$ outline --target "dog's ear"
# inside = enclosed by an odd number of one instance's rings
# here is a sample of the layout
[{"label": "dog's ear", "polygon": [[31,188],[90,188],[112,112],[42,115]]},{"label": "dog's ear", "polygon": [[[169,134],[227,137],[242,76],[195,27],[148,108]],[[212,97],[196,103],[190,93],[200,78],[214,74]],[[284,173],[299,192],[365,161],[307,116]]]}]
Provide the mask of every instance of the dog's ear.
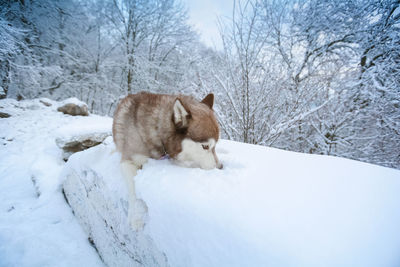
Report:
[{"label": "dog's ear", "polygon": [[173,120],[176,128],[179,129],[184,129],[188,127],[188,123],[191,117],[190,111],[185,108],[179,98],[178,97],[175,101],[173,108]]},{"label": "dog's ear", "polygon": [[205,104],[211,109],[212,109],[214,101],[214,94],[211,93],[209,94],[200,102]]}]

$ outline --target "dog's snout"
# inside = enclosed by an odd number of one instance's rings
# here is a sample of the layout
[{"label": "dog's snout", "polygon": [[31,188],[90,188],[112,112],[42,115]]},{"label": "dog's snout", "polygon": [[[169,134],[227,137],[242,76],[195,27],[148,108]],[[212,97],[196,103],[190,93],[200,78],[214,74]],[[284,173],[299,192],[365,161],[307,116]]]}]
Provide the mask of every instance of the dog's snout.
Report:
[{"label": "dog's snout", "polygon": [[222,163],[218,163],[217,168],[219,169],[223,169],[223,164]]}]

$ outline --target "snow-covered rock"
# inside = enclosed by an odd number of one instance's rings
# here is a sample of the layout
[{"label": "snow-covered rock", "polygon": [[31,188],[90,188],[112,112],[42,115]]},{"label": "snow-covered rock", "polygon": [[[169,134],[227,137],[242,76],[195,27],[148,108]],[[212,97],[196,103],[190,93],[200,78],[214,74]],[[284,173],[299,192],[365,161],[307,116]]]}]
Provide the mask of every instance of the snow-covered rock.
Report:
[{"label": "snow-covered rock", "polygon": [[62,101],[60,105],[57,110],[66,114],[74,116],[89,116],[87,104],[81,101],[76,98],[69,98],[63,101]]},{"label": "snow-covered rock", "polygon": [[[150,237],[142,232],[135,232],[130,228],[127,217],[127,191],[118,167],[119,157],[117,153],[112,153],[112,138],[110,137],[105,144],[99,145],[89,150],[71,156],[64,169],[62,174],[64,194],[73,210],[75,215],[93,243],[102,259],[109,266],[167,266],[166,256],[158,250]],[[109,160],[113,164],[106,164]]]},{"label": "snow-covered rock", "polygon": [[112,135],[112,130],[111,128],[112,122],[111,118],[97,117],[96,121],[92,118],[86,120],[86,123],[81,123],[85,120],[81,121],[75,121],[65,125],[59,128],[56,133],[56,142],[57,146],[63,150],[63,159],[67,160],[73,153],[81,151],[97,145],[103,142],[107,137]]},{"label": "snow-covered rock", "polygon": [[63,150],[63,159],[66,160],[74,153],[85,150],[89,148],[97,145],[103,142],[110,134],[108,133],[95,133],[97,134],[79,135],[71,136],[71,138],[67,139],[57,138],[56,141],[57,145]]},{"label": "snow-covered rock", "polygon": [[131,253],[138,249],[137,255],[151,254],[155,251],[165,253],[169,266],[374,266],[399,266],[400,260],[400,174],[398,170],[390,169],[340,158],[296,153],[222,140],[217,147],[217,152],[224,165],[224,170],[211,170],[189,169],[176,166],[169,160],[150,160],[135,177],[137,195],[146,202],[148,209],[146,224],[141,236],[146,236],[148,243],[142,243],[127,229],[126,206],[126,195],[119,168],[119,154],[113,153],[114,145],[101,145],[73,155],[67,164],[63,176],[66,180],[63,187],[75,213],[93,240],[101,255],[114,263],[120,258],[121,243],[129,244]]}]

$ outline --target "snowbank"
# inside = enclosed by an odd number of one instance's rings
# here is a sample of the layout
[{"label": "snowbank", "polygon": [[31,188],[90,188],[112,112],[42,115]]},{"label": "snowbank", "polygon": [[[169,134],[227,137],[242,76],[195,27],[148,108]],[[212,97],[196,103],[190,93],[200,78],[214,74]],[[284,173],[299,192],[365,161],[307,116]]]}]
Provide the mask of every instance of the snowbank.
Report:
[{"label": "snowbank", "polygon": [[[126,241],[130,244],[129,252],[139,249],[138,254],[144,255],[165,253],[169,266],[400,266],[400,171],[339,158],[303,154],[221,140],[216,151],[224,165],[224,170],[211,170],[189,169],[176,166],[169,160],[150,160],[136,176],[136,188],[138,196],[146,202],[149,209],[146,226],[142,234],[146,237],[145,242],[137,240],[126,228],[126,191],[120,174],[118,153],[112,154],[114,144],[102,145],[73,155],[64,171],[65,186],[75,204],[70,204],[87,231],[91,234],[102,256],[117,261],[120,255],[116,248]],[[114,230],[110,232],[110,224]]]}]

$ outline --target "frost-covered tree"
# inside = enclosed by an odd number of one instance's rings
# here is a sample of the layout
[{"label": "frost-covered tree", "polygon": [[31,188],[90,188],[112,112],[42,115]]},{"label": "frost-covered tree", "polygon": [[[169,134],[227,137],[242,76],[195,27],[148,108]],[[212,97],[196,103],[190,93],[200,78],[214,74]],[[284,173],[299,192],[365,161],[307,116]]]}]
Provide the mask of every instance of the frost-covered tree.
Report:
[{"label": "frost-covered tree", "polygon": [[6,97],[7,95],[11,80],[11,70],[13,61],[18,54],[20,50],[25,45],[20,40],[23,33],[20,29],[12,26],[4,17],[0,15],[0,99]]},{"label": "frost-covered tree", "polygon": [[236,1],[232,23],[222,24],[222,37],[224,41],[224,52],[211,56],[206,68],[211,71],[198,72],[198,86],[208,90],[217,89],[221,103],[216,107],[225,137],[246,142],[265,144],[296,151],[342,156],[392,166],[399,166],[398,140],[399,118],[398,72],[399,68],[399,1],[372,2],[368,1],[311,1]]},{"label": "frost-covered tree", "polygon": [[360,112],[360,118],[356,125],[365,129],[367,134],[361,139],[360,143],[366,147],[356,158],[392,167],[400,167],[400,48],[400,5],[399,1],[385,1],[373,2],[366,4],[365,22],[361,36],[359,37],[360,61],[360,75],[359,94],[357,100]]},{"label": "frost-covered tree", "polygon": [[[399,50],[399,14],[398,1],[371,2],[367,1],[301,1],[291,5],[292,20],[289,34],[283,35],[285,40],[280,50],[285,62],[294,62],[290,59],[294,58],[299,61],[294,64],[295,82],[306,79],[317,82],[306,86],[319,87],[315,100],[321,101],[325,96],[331,102],[300,125],[298,131],[288,133],[290,149],[294,150],[343,156],[390,166],[399,166],[399,154],[397,149],[400,145],[398,138],[399,118],[397,105],[399,100],[398,88]],[[289,42],[296,45],[295,52],[282,53]],[[277,25],[276,21],[270,25]]]},{"label": "frost-covered tree", "polygon": [[158,0],[144,1],[124,0],[118,1],[114,0],[107,3],[104,13],[111,23],[115,32],[114,37],[119,46],[123,60],[121,66],[123,70],[124,82],[126,85],[126,92],[131,93],[143,90],[148,90],[159,91],[164,89],[162,88],[163,82],[161,76],[165,79],[171,79],[170,76],[174,76],[172,65],[176,65],[168,60],[174,56],[174,54],[179,53],[180,47],[189,43],[193,40],[194,36],[186,22],[187,18],[185,9],[174,0]]},{"label": "frost-covered tree", "polygon": [[[277,145],[283,134],[291,129],[296,128],[299,123],[322,107],[326,101],[315,101],[309,104],[317,92],[315,87],[310,87],[310,80],[300,76],[301,70],[294,69],[297,62],[285,62],[286,58],[283,49],[293,49],[287,46],[283,47],[281,36],[288,25],[282,18],[280,23],[273,21],[281,10],[277,9],[270,10],[269,4],[247,1],[237,1],[235,4],[234,15],[231,23],[222,25],[222,35],[224,46],[224,51],[220,59],[223,63],[212,68],[213,72],[214,85],[217,89],[220,98],[219,115],[223,131],[228,138],[256,144]],[[270,25],[272,21],[274,28]]]},{"label": "frost-covered tree", "polygon": [[12,2],[8,1],[1,3],[3,15],[13,27],[19,28],[24,34],[19,37],[19,41],[24,44],[18,48],[18,55],[14,58],[11,70],[12,74],[11,90],[11,96],[15,97],[26,98],[35,97],[45,92],[51,93],[60,87],[68,76],[62,71],[66,60],[72,59],[66,48],[69,41],[67,36],[75,36],[72,32],[76,29],[75,25],[71,24],[73,21],[70,16],[74,12],[71,12],[71,1],[47,1],[16,1]]}]

